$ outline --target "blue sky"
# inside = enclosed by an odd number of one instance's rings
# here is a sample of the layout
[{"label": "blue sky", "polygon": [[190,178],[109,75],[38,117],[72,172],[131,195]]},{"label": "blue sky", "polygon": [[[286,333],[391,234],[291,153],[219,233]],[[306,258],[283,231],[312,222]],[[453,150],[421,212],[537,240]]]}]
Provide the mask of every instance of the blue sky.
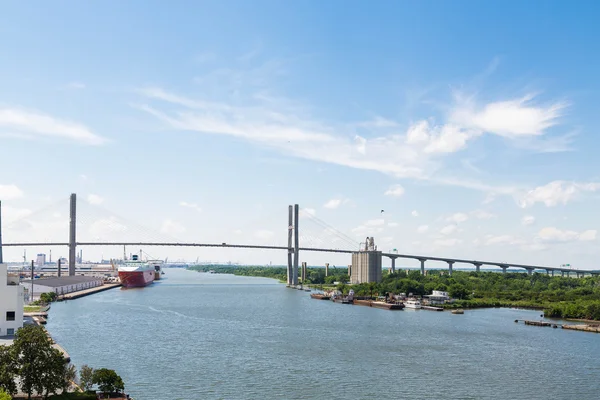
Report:
[{"label": "blue sky", "polygon": [[[180,2],[136,1],[74,2],[58,1],[41,4],[4,3],[0,19],[0,196],[4,203],[4,241],[66,239],[67,196],[71,193],[124,217],[120,219],[82,204],[80,240],[147,237],[202,242],[286,243],[287,204],[295,203],[360,242],[369,234],[383,250],[397,248],[399,252],[550,265],[568,263],[581,268],[597,268],[599,218],[596,212],[600,190],[596,113],[599,102],[598,7],[594,2],[406,2],[312,1],[296,2],[258,1]],[[233,250],[147,249],[159,257],[248,262],[284,262],[285,254]],[[342,246],[303,214],[304,242]],[[348,264],[344,256],[305,255],[307,262]],[[83,249],[89,257],[118,257],[122,249]],[[9,260],[19,260],[22,249],[6,250]],[[38,212],[62,199],[61,208]]]}]

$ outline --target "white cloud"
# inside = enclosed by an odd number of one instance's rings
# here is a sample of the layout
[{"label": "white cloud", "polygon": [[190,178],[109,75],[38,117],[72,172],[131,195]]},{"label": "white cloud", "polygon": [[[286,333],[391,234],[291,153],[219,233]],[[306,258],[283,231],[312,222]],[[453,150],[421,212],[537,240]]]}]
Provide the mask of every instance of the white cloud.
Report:
[{"label": "white cloud", "polygon": [[262,240],[267,240],[272,238],[274,234],[272,231],[266,230],[256,230],[254,234],[255,237]]},{"label": "white cloud", "polygon": [[365,155],[366,153],[366,148],[367,140],[364,138],[358,135],[356,135],[355,138],[356,149],[358,152],[359,153]]},{"label": "white cloud", "polygon": [[95,194],[90,194],[87,196],[87,200],[90,204],[95,205],[99,205],[103,203],[105,199],[100,196]]},{"label": "white cloud", "polygon": [[186,231],[186,227],[181,224],[171,219],[165,219],[163,222],[161,229],[161,232],[171,235],[172,235],[180,234]]},{"label": "white cloud", "polygon": [[533,216],[527,215],[529,216],[524,216],[521,221],[522,225],[526,226],[531,225],[535,223],[535,217]]},{"label": "white cloud", "polygon": [[456,232],[458,228],[457,227],[456,225],[447,225],[440,230],[440,233],[444,235],[449,235]]},{"label": "white cloud", "polygon": [[540,230],[538,234],[537,238],[543,242],[556,243],[560,242],[583,241],[592,241],[596,239],[597,230],[587,230],[583,232],[579,233],[575,231],[567,230],[564,231],[554,227],[545,227]]},{"label": "white cloud", "polygon": [[498,244],[503,245],[511,245],[524,244],[525,242],[510,235],[500,235],[498,236],[488,235],[485,241],[485,245],[494,245]]},{"label": "white cloud", "polygon": [[332,199],[323,205],[324,208],[332,209],[336,209],[342,204],[343,200],[341,199]]},{"label": "white cloud", "polygon": [[578,197],[583,192],[594,192],[600,190],[600,183],[596,182],[584,183],[561,181],[553,181],[545,185],[537,187],[529,191],[518,200],[520,206],[524,208],[532,206],[539,202],[544,204],[548,207],[552,207],[561,204],[565,205],[572,200]]},{"label": "white cloud", "polygon": [[398,223],[394,222],[389,222],[387,225],[390,227],[398,227],[399,225]]},{"label": "white cloud", "polygon": [[419,215],[418,211],[414,210],[411,212],[411,215],[414,217],[418,217]]},{"label": "white cloud", "polygon": [[468,220],[468,216],[466,214],[462,213],[458,212],[460,213],[456,213],[445,219],[447,220],[445,221],[459,223],[464,222]]},{"label": "white cloud", "polygon": [[7,128],[12,130],[19,134],[42,137],[54,137],[72,140],[87,145],[100,145],[105,143],[106,139],[95,134],[85,126],[80,124],[55,118],[38,112],[15,108],[0,108],[0,128]]},{"label": "white cloud", "polygon": [[383,219],[374,219],[366,221],[364,225],[367,226],[371,227],[378,226],[382,226],[385,224],[385,220]]},{"label": "white cloud", "polygon": [[400,197],[405,193],[405,189],[400,185],[398,184],[390,187],[384,194],[384,195],[396,197]]},{"label": "white cloud", "polygon": [[23,192],[20,188],[15,185],[11,184],[7,185],[1,185],[0,183],[0,201],[3,200],[11,200],[19,198],[23,196]]},{"label": "white cloud", "polygon": [[487,220],[495,217],[497,216],[493,214],[485,211],[483,210],[476,210],[472,212],[471,211],[471,215],[476,218],[482,220]]},{"label": "white cloud", "polygon": [[581,233],[580,232],[579,239],[581,241],[592,241],[596,240],[597,232],[596,230],[587,230]]},{"label": "white cloud", "polygon": [[452,113],[451,120],[463,126],[507,137],[526,135],[542,135],[546,129],[557,124],[562,111],[566,107],[566,103],[556,103],[543,107],[530,105],[535,95],[528,95],[520,99],[509,100],[490,103],[479,109],[470,101],[460,101]]},{"label": "white cloud", "polygon": [[429,230],[429,226],[427,225],[422,225],[418,227],[417,230],[418,233],[424,233],[428,231]]},{"label": "white cloud", "polygon": [[185,201],[181,201],[179,204],[180,206],[192,209],[198,212],[202,212],[202,208],[197,204],[195,203],[189,203]]},{"label": "white cloud", "polygon": [[449,124],[440,126],[430,126],[428,121],[420,121],[409,128],[406,137],[407,144],[421,147],[425,153],[452,153],[460,150],[465,147],[468,140],[479,135],[478,131],[467,131],[458,126]]},{"label": "white cloud", "polygon": [[450,247],[455,246],[463,242],[462,241],[461,239],[453,238],[449,238],[447,239],[439,239],[434,241],[434,245],[439,246]]}]

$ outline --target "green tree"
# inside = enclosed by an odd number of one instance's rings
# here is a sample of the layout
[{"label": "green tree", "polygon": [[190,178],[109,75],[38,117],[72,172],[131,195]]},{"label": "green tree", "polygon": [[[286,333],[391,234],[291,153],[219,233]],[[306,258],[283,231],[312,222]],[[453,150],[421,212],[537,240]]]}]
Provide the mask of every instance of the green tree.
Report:
[{"label": "green tree", "polygon": [[105,395],[115,392],[119,393],[120,391],[124,390],[124,384],[121,377],[113,370],[104,368],[93,371],[93,383],[98,385],[99,388],[103,393]]},{"label": "green tree", "polygon": [[51,356],[53,348],[51,346],[50,340],[41,326],[33,325],[27,325],[17,331],[13,346],[17,360],[18,369],[17,369],[20,380],[20,384],[22,392],[27,394],[29,400],[35,390],[39,393],[44,393],[44,382],[43,375],[47,368],[47,362]]},{"label": "green tree", "polygon": [[12,400],[12,398],[9,393],[5,392],[1,387],[0,390],[0,400]]},{"label": "green tree", "polygon": [[85,391],[90,391],[93,385],[93,376],[94,372],[93,368],[92,368],[87,365],[82,365],[80,369],[80,384],[81,388]]},{"label": "green tree", "polygon": [[75,381],[77,376],[77,371],[75,366],[71,364],[66,364],[65,362],[62,377],[62,385],[61,389],[65,392],[69,391],[69,390]]},{"label": "green tree", "polygon": [[464,299],[468,297],[468,292],[466,288],[461,284],[457,283],[451,284],[448,290],[448,294],[453,298],[460,299]]},{"label": "green tree", "polygon": [[42,390],[37,389],[40,393],[44,393],[44,399],[47,399],[50,394],[55,394],[60,388],[66,391],[65,384],[66,369],[67,367],[64,357],[60,351],[52,347],[47,355],[44,363],[44,367],[40,376],[41,382],[41,386]]},{"label": "green tree", "polygon": [[[16,359],[12,346],[4,346],[0,345],[0,390],[4,391],[10,394],[15,394],[17,390],[15,379],[17,370]],[[1,395],[0,399],[2,399]]]}]

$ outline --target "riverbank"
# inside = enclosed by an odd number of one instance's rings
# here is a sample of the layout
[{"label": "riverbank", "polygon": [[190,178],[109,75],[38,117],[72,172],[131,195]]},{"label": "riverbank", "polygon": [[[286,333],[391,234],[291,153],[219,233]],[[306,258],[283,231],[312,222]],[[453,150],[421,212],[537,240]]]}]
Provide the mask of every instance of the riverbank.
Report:
[{"label": "riverbank", "polygon": [[[431,294],[433,290],[447,291],[456,302],[442,306],[447,309],[460,308],[467,309],[508,307],[543,311],[546,317],[567,319],[584,319],[590,321],[600,321],[600,277],[571,278],[537,273],[531,275],[518,273],[477,272],[455,271],[451,277],[441,270],[428,270],[426,275],[421,275],[419,270],[399,270],[393,274],[384,269],[382,282],[353,285],[345,284],[349,279],[345,269],[335,270],[333,275],[324,277],[324,268],[309,268],[305,287],[316,288],[323,290],[339,290],[346,295],[351,288],[357,296],[378,296],[387,293],[399,293],[412,294],[418,297]],[[231,273],[236,275],[268,277],[282,280],[286,279],[287,267],[217,266],[190,266],[191,270],[221,273]]]}]

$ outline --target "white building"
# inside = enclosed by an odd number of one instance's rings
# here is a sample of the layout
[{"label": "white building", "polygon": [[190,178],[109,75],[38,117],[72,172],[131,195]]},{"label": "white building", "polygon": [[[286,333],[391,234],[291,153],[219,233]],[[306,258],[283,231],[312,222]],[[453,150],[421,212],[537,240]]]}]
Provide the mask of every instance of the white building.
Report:
[{"label": "white building", "polygon": [[[64,276],[62,277],[44,278],[33,280],[33,298],[38,299],[42,293],[54,292],[58,295],[61,295],[83,290],[103,285],[103,277],[83,276]],[[26,280],[21,283],[31,291],[31,281]]]},{"label": "white building", "polygon": [[0,336],[7,336],[14,335],[17,330],[23,326],[24,289],[19,284],[19,278],[18,274],[8,274],[7,268],[7,264],[0,264]]},{"label": "white building", "polygon": [[448,292],[444,291],[440,291],[434,290],[431,295],[429,295],[423,296],[429,299],[429,304],[444,304],[451,299],[448,295]]},{"label": "white building", "polygon": [[45,265],[46,261],[46,254],[42,253],[38,254],[37,253],[36,266],[40,267]]}]

